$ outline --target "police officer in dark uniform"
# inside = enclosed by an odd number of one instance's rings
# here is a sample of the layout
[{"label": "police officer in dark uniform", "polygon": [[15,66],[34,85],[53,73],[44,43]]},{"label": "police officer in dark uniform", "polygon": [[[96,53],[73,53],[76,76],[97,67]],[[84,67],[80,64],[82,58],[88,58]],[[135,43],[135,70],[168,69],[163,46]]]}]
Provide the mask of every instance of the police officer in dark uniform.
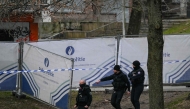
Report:
[{"label": "police officer in dark uniform", "polygon": [[129,77],[132,84],[131,99],[131,101],[133,105],[135,108],[136,109],[140,109],[140,105],[139,100],[140,96],[143,91],[144,87],[144,79],[145,79],[144,75],[144,71],[140,66],[140,62],[136,60],[136,61],[133,62],[133,69],[134,67],[133,71],[128,74],[128,78]]},{"label": "police officer in dark uniform", "polygon": [[102,81],[112,80],[113,78],[112,86],[113,84],[114,89],[111,99],[111,103],[114,108],[117,109],[121,109],[120,104],[121,98],[122,100],[123,95],[126,91],[127,89],[127,94],[130,94],[130,85],[129,81],[127,77],[127,75],[126,75],[120,70],[120,66],[119,65],[115,65],[114,68],[114,74],[111,75],[103,78],[96,82],[97,83],[101,82]]},{"label": "police officer in dark uniform", "polygon": [[92,101],[91,89],[90,89],[89,85],[86,85],[86,82],[84,80],[80,80],[79,85],[80,86],[77,97],[76,98],[76,103],[74,107],[74,108],[81,109],[88,109]]}]

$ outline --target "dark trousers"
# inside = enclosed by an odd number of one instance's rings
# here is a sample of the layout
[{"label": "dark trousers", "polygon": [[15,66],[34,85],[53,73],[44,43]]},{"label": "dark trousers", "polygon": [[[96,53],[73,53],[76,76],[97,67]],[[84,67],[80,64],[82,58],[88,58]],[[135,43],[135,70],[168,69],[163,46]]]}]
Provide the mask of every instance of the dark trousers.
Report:
[{"label": "dark trousers", "polygon": [[120,104],[122,98],[125,91],[123,90],[119,91],[114,91],[111,98],[111,102],[112,106],[116,109],[121,109]]},{"label": "dark trousers", "polygon": [[89,109],[84,107],[84,106],[78,106],[78,108],[76,109]]},{"label": "dark trousers", "polygon": [[132,86],[131,97],[131,101],[133,105],[135,108],[136,109],[140,109],[140,105],[139,100],[141,93],[143,92],[144,86],[143,84],[137,84],[139,85]]}]

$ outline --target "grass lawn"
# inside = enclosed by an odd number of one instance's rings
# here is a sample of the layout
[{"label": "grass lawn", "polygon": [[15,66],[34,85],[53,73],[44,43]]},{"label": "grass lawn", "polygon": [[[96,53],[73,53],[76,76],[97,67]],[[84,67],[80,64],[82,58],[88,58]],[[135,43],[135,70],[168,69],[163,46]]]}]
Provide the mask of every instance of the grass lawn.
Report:
[{"label": "grass lawn", "polygon": [[187,99],[189,94],[190,94],[189,92],[187,92],[182,95],[174,99],[168,103],[165,103],[165,108],[168,109],[190,109],[190,100],[188,99]]},{"label": "grass lawn", "polygon": [[189,21],[182,23],[178,25],[176,25],[164,31],[163,34],[166,35],[179,34],[190,34],[190,19]]},{"label": "grass lawn", "polygon": [[[56,108],[49,105],[43,103],[34,99],[29,97],[30,96],[26,96],[26,98],[23,98],[19,99],[12,95],[12,92],[8,91],[0,91],[0,109],[56,109]],[[71,99],[70,106],[71,108],[75,105],[76,101],[76,99],[77,91],[72,91],[71,93],[71,97],[70,101]],[[100,101],[102,98],[102,96],[98,93],[92,92],[93,100],[94,101]]]},{"label": "grass lawn", "polygon": [[1,91],[0,94],[0,109],[55,109],[55,108],[40,102],[27,96],[25,96],[27,97],[23,99],[19,99],[14,96],[12,96],[12,92],[6,91]]}]

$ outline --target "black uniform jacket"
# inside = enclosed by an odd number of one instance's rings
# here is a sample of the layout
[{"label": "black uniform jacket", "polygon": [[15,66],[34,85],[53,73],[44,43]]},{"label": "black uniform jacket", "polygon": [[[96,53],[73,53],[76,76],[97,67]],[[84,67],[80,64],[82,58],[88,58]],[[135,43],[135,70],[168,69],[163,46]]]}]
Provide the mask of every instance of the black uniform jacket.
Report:
[{"label": "black uniform jacket", "polygon": [[145,83],[144,82],[144,78],[145,80],[144,74],[145,76],[144,71],[141,67],[139,69],[135,70],[134,70],[128,74],[128,76],[130,79],[133,86],[136,85]]},{"label": "black uniform jacket", "polygon": [[90,88],[88,85],[83,86],[85,87],[79,89],[78,94],[76,98],[76,105],[79,106],[87,106],[85,105],[89,106],[90,106],[90,105],[92,101],[91,89]]},{"label": "black uniform jacket", "polygon": [[126,88],[129,92],[130,90],[130,84],[128,79],[126,75],[121,71],[117,74],[113,74],[109,76],[105,77],[99,80],[101,81],[105,81],[114,79],[113,80],[112,84],[113,86],[115,91],[120,90],[124,90],[122,89],[126,90]]}]

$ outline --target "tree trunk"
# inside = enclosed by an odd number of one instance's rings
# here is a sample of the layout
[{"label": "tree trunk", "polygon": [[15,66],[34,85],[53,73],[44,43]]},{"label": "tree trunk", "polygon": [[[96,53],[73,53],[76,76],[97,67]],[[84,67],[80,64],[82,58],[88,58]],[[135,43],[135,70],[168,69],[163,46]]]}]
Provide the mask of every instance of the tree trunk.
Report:
[{"label": "tree trunk", "polygon": [[162,74],[163,68],[163,43],[164,45],[163,36],[163,30],[162,21],[161,4],[161,0],[147,0],[148,8],[148,26],[149,30],[148,35],[148,64],[147,64],[149,80],[149,108],[152,109],[164,109],[163,88],[163,78]]},{"label": "tree trunk", "polygon": [[130,17],[130,19],[128,28],[127,35],[139,35],[141,24],[142,10],[142,9],[141,5],[140,0],[133,0],[132,7],[132,11]]}]

